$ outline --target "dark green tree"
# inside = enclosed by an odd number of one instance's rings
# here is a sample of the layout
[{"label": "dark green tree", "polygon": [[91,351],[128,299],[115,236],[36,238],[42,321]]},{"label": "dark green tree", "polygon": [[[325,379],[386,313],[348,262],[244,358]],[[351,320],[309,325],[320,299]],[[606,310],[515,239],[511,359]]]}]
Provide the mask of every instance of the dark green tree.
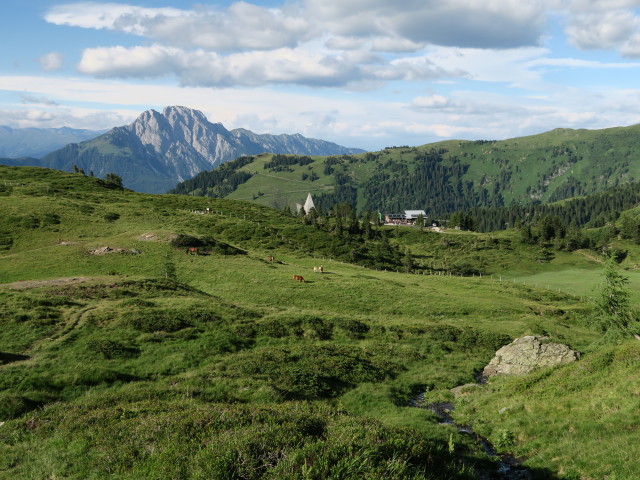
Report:
[{"label": "dark green tree", "polygon": [[121,177],[116,174],[112,172],[111,172],[106,175],[105,180],[108,183],[114,185],[118,187],[122,187],[123,185],[123,181]]},{"label": "dark green tree", "polygon": [[566,237],[565,236],[566,243],[566,247],[568,251],[573,251],[577,249],[582,248],[583,239],[581,230],[574,221],[567,230]]},{"label": "dark green tree", "polygon": [[362,220],[362,235],[365,240],[369,240],[373,238],[373,235],[371,223],[371,213],[368,209],[363,213]]},{"label": "dark green tree", "polygon": [[603,273],[603,279],[596,300],[597,313],[594,317],[594,324],[604,335],[604,340],[608,342],[617,342],[636,332],[638,328],[636,312],[631,308],[630,303],[629,279],[620,272],[614,259],[610,258],[606,263]]},{"label": "dark green tree", "polygon": [[411,252],[409,248],[407,248],[402,259],[402,263],[404,272],[409,273],[413,271],[414,266],[413,257]]}]

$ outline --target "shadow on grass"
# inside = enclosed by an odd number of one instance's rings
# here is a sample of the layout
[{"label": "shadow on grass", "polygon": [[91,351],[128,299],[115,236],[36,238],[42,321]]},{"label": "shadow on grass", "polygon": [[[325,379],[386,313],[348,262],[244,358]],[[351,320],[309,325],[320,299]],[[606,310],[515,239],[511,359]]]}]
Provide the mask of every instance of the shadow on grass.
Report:
[{"label": "shadow on grass", "polygon": [[23,361],[29,359],[30,357],[26,355],[17,354],[2,352],[0,352],[0,364],[6,364],[15,362],[19,361]]}]

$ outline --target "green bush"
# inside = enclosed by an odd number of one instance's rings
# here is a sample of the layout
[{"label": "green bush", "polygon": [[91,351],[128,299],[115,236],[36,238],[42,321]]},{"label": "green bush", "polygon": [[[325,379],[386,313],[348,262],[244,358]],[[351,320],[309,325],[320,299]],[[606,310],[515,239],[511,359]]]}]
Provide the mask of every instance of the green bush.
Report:
[{"label": "green bush", "polygon": [[258,332],[262,335],[268,336],[274,338],[281,338],[287,336],[289,332],[286,327],[282,323],[277,320],[267,320],[257,324]]},{"label": "green bush", "polygon": [[245,322],[234,325],[231,330],[236,334],[244,338],[248,339],[252,339],[256,337],[258,330],[257,325],[253,322]]},{"label": "green bush", "polygon": [[224,329],[211,332],[206,338],[206,348],[210,353],[215,354],[233,353],[250,347],[254,344],[251,339],[241,336],[229,330]]},{"label": "green bush", "polygon": [[43,226],[48,225],[56,225],[61,223],[59,215],[58,215],[54,213],[45,213],[42,218],[42,224]]},{"label": "green bush", "polygon": [[332,339],[333,333],[334,324],[332,320],[324,319],[320,317],[309,317],[305,319],[305,323],[310,327],[312,332],[311,336],[319,340],[328,340]]},{"label": "green bush", "polygon": [[188,318],[190,314],[186,311],[162,310],[147,308],[125,313],[123,316],[124,323],[141,332],[150,333],[158,331],[171,332],[175,332],[192,325]]},{"label": "green bush", "polygon": [[103,215],[103,219],[108,222],[113,222],[119,219],[121,215],[115,212],[109,212]]},{"label": "green bush", "polygon": [[386,356],[371,354],[357,348],[333,345],[310,345],[296,347],[291,349],[279,348],[268,348],[234,357],[229,367],[230,372],[237,371],[266,381],[280,392],[287,398],[302,399],[312,399],[336,396],[356,384],[363,382],[378,382],[395,375],[404,369],[401,366],[389,360]]},{"label": "green bush", "polygon": [[341,319],[337,324],[339,328],[343,330],[348,337],[352,339],[363,339],[366,333],[368,333],[370,329],[369,325],[366,324],[357,320],[349,319]]},{"label": "green bush", "polygon": [[91,352],[101,354],[106,359],[120,358],[133,357],[139,355],[140,351],[136,348],[128,347],[117,341],[106,339],[100,339],[88,342],[87,349]]}]

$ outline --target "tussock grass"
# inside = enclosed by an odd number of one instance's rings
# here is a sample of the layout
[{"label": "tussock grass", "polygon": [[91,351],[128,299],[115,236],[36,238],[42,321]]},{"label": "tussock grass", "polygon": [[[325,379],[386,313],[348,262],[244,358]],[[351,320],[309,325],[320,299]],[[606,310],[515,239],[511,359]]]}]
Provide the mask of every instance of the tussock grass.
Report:
[{"label": "tussock grass", "polygon": [[[412,397],[426,390],[435,398],[450,398],[449,388],[472,381],[500,345],[523,334],[543,334],[589,353],[585,361],[558,371],[496,384],[459,407],[460,417],[474,419],[480,432],[514,445],[543,478],[562,471],[597,478],[602,469],[589,460],[587,408],[598,409],[602,417],[600,439],[603,451],[630,437],[631,403],[618,398],[635,394],[622,379],[631,376],[637,358],[632,346],[600,351],[594,345],[598,335],[584,326],[581,318],[590,310],[579,298],[555,291],[489,278],[417,275],[369,269],[328,257],[332,247],[348,249],[353,239],[341,239],[280,212],[252,204],[223,200],[139,194],[106,187],[95,179],[39,169],[0,169],[12,185],[7,195],[0,195],[0,228],[11,240],[0,253],[0,420],[0,478],[103,478],[110,475],[120,478],[473,478],[475,469],[487,467],[487,458],[471,441],[440,425],[429,411],[408,407]],[[446,247],[437,238],[410,233],[391,238],[402,246],[424,242],[417,254],[439,256],[447,247],[473,257],[478,237],[461,235]],[[552,445],[560,440],[534,429],[548,414],[555,435],[574,427],[568,439],[585,447],[585,455],[563,456]],[[522,250],[491,242],[485,261],[491,267],[502,251],[507,268],[521,268]],[[499,391],[518,415],[506,422],[492,414]],[[197,239],[205,255],[188,255],[175,239]],[[617,476],[636,467],[621,455],[612,456]],[[90,254],[105,245],[128,253]],[[208,206],[218,213],[203,215],[191,212]],[[312,267],[323,264],[325,274],[314,273]],[[573,382],[563,373],[572,372],[581,380]],[[306,283],[293,281],[292,275],[304,275]]]}]

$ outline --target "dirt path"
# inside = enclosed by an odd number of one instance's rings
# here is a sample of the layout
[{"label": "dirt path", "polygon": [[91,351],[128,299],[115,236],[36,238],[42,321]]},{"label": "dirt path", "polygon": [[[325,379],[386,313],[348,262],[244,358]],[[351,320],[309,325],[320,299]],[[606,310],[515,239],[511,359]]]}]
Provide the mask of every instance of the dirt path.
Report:
[{"label": "dirt path", "polygon": [[597,257],[588,251],[587,250],[579,249],[574,252],[582,255],[589,259],[599,263],[603,263],[602,259]]},{"label": "dirt path", "polygon": [[20,290],[50,286],[59,286],[68,285],[87,282],[92,279],[88,277],[66,277],[68,278],[63,278],[44,280],[35,280],[19,281],[0,285],[0,286],[16,290]]}]

